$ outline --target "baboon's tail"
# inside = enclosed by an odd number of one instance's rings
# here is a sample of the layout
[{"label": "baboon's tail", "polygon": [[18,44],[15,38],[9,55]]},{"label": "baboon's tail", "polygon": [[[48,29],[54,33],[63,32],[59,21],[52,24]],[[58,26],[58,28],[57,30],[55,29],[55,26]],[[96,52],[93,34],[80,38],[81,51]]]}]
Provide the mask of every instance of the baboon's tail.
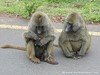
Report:
[{"label": "baboon's tail", "polygon": [[0,48],[9,48],[16,49],[24,51],[26,51],[26,48],[24,47],[19,46],[15,45],[5,44],[7,45],[1,45]]},{"label": "baboon's tail", "polygon": [[[4,44],[6,45],[1,45],[0,48],[9,48],[16,49],[24,51],[26,51],[26,48],[21,46],[14,45],[8,44]],[[59,45],[53,44],[55,47],[59,47]]]}]

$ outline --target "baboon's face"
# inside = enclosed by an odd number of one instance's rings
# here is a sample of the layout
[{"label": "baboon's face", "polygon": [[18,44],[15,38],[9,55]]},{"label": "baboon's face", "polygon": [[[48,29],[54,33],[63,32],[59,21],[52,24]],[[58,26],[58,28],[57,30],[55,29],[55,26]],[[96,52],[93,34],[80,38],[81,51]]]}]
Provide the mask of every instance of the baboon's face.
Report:
[{"label": "baboon's face", "polygon": [[77,24],[66,22],[65,29],[65,31],[69,33],[71,32],[75,32],[81,27],[79,26],[81,25]]},{"label": "baboon's face", "polygon": [[67,22],[65,27],[65,31],[68,32],[73,32],[73,23],[71,23]]},{"label": "baboon's face", "polygon": [[45,33],[46,31],[46,27],[44,26],[36,26],[35,31],[36,34],[41,35]]}]

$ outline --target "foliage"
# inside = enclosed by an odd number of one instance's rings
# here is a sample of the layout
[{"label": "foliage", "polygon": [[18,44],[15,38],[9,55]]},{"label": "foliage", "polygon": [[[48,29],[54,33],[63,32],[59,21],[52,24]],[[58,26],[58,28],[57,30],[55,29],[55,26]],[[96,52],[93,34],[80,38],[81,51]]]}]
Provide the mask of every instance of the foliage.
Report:
[{"label": "foliage", "polygon": [[[46,13],[51,17],[58,16],[62,17],[66,16],[68,12],[73,11],[77,11],[83,14],[83,16],[85,16],[86,21],[95,22],[100,22],[100,0],[91,1],[87,0],[19,0],[19,2],[16,2],[16,0],[6,0],[0,0],[0,12],[6,12],[12,14],[16,14],[21,16],[25,18],[29,17],[29,16],[36,11],[42,11]],[[8,5],[7,2],[7,1],[8,1]]]},{"label": "foliage", "polygon": [[28,16],[32,16],[30,15],[35,12],[38,7],[41,6],[42,2],[41,1],[33,0],[30,1],[26,0],[25,2],[24,0],[25,11],[27,12]]}]

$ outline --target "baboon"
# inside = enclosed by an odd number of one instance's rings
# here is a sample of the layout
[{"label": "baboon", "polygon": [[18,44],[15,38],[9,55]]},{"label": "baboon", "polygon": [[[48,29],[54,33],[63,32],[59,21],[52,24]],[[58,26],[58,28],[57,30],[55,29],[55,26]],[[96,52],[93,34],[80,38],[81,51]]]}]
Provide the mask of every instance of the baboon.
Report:
[{"label": "baboon", "polygon": [[86,54],[90,47],[91,42],[91,38],[88,32],[86,27],[85,22],[83,19],[83,16],[76,12],[73,12],[69,13],[69,14],[65,19],[64,23],[64,27],[59,38],[59,45],[61,48],[66,57],[76,59],[78,59],[82,57]]},{"label": "baboon", "polygon": [[28,27],[28,31],[23,34],[24,38],[25,38],[26,46],[27,47],[21,47],[13,45],[4,45],[0,47],[3,48],[13,48],[27,51],[27,55],[29,59],[33,61],[35,63],[40,63],[41,61],[45,61],[51,64],[58,64],[57,62],[54,58],[53,53],[53,42],[55,39],[53,27],[51,26],[52,24],[49,18],[45,13],[41,12],[37,12],[33,14],[30,20]]}]

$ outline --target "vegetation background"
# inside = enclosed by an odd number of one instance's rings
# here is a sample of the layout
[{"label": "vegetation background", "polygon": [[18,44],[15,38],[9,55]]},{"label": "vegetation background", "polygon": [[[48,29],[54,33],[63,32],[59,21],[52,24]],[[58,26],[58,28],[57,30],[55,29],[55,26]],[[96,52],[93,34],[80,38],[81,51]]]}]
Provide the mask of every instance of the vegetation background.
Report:
[{"label": "vegetation background", "polygon": [[64,21],[64,17],[66,16],[68,12],[75,11],[77,11],[84,15],[86,21],[89,23],[100,23],[100,0],[0,0],[0,13],[10,13],[8,14],[19,16],[23,18],[29,18],[32,14],[33,13],[37,11],[41,11],[47,13],[52,20],[53,21],[58,22],[62,22]]}]

